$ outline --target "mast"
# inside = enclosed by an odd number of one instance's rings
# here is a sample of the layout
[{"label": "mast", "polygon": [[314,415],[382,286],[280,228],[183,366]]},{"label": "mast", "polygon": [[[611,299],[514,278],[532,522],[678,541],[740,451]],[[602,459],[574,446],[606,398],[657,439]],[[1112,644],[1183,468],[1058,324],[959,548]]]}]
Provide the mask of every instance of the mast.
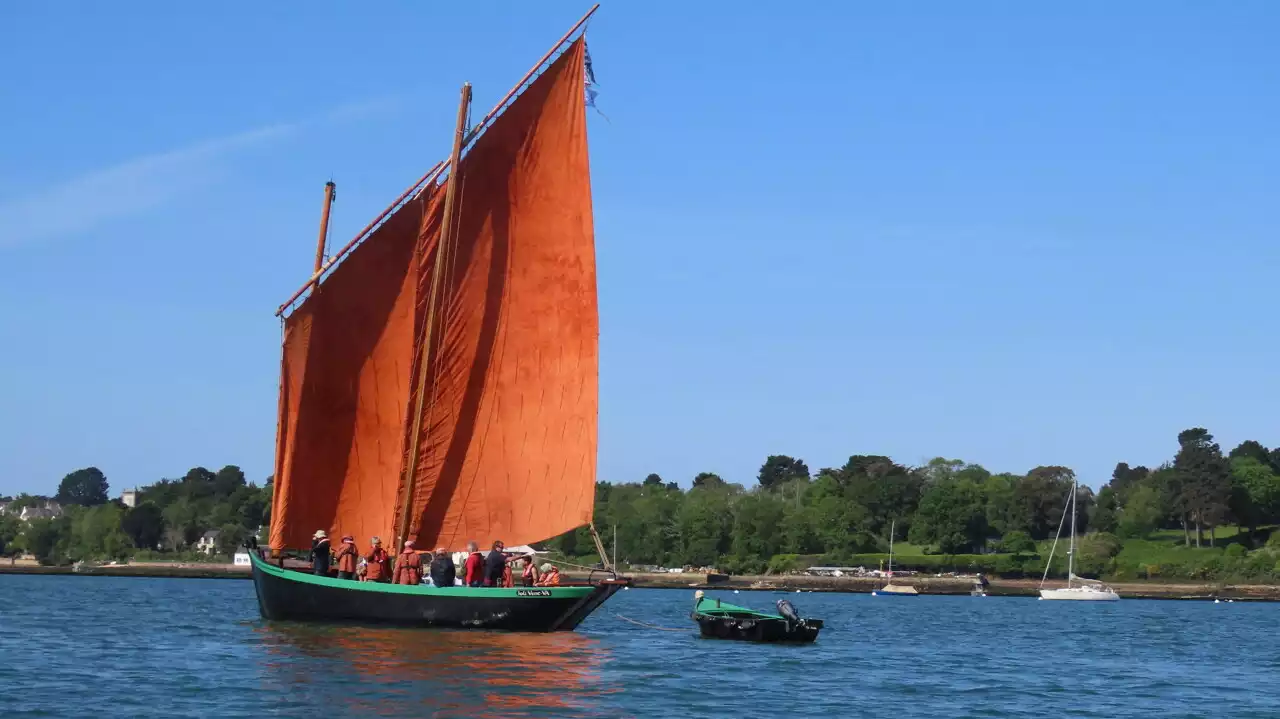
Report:
[{"label": "mast", "polygon": [[461,151],[465,143],[472,91],[470,83],[464,83],[461,90],[454,140],[449,162],[450,171],[446,184],[442,222],[436,260],[434,264],[429,292],[425,332],[419,359],[419,370],[416,382],[416,395],[409,449],[404,478],[404,491],[401,498],[402,513],[398,520],[396,548],[402,547],[410,529],[410,515],[412,510],[418,453],[418,442],[422,425],[425,396],[427,392],[428,363],[443,270],[447,262],[447,255],[456,208],[455,200]]},{"label": "mast", "polygon": [[324,201],[321,218],[313,274],[319,274],[324,264],[324,255],[328,237],[328,230],[331,207],[335,198],[335,183],[330,181],[325,184]]},{"label": "mast", "polygon": [[896,520],[891,520],[890,544],[889,547],[889,565],[888,572],[890,579],[892,576],[892,570],[893,548],[895,530],[896,524]]},{"label": "mast", "polygon": [[1071,535],[1068,553],[1068,588],[1071,584],[1073,575],[1073,563],[1076,544],[1076,520],[1077,498],[1078,493],[1077,484],[1077,480],[1073,477],[1072,491],[1070,504],[1071,518]]}]

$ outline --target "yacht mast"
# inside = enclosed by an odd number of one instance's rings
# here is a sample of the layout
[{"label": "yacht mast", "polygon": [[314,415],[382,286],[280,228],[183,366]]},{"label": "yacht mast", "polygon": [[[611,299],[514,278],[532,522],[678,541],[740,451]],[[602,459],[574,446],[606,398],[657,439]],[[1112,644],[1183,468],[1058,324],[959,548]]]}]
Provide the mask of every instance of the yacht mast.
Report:
[{"label": "yacht mast", "polygon": [[1068,587],[1071,586],[1073,576],[1073,563],[1076,544],[1076,515],[1078,490],[1077,485],[1077,480],[1073,477],[1072,493],[1070,499],[1071,523],[1071,536],[1068,553]]}]

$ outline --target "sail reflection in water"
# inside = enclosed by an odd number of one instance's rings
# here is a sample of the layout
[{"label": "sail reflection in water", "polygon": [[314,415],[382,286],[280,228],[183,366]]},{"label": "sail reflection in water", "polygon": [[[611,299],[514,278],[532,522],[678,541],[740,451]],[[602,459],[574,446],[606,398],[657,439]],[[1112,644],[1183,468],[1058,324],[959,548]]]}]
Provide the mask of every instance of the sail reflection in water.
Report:
[{"label": "sail reflection in water", "polygon": [[607,650],[591,637],[573,633],[534,634],[451,631],[428,631],[312,625],[277,622],[254,627],[267,654],[261,669],[264,690],[275,696],[291,696],[293,708],[309,707],[318,716],[456,716],[477,717],[601,715],[607,696],[622,689],[602,682],[600,669],[609,659]]}]

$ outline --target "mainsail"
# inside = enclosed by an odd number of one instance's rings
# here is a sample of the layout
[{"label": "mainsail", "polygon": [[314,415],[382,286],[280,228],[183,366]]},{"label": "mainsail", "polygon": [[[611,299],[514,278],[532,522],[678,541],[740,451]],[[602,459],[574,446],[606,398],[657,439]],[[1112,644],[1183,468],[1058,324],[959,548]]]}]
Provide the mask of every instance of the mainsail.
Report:
[{"label": "mainsail", "polygon": [[270,539],[272,549],[306,547],[314,531],[392,538],[401,519],[407,516],[408,536],[423,546],[461,547],[468,540],[517,544],[540,541],[590,522],[594,496],[598,395],[598,316],[585,109],[585,39],[580,36],[478,136],[455,169],[456,196],[448,238],[441,235],[445,191],[436,184],[402,206],[349,255],[285,320],[274,495]]}]

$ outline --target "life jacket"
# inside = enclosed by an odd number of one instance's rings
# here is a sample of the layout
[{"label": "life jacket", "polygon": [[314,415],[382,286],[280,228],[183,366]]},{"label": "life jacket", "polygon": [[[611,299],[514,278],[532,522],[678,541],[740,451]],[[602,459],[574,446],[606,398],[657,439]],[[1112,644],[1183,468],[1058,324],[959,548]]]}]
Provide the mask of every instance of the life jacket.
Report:
[{"label": "life jacket", "polygon": [[385,549],[380,547],[372,550],[366,557],[366,581],[388,581],[390,578],[389,563],[389,556]]},{"label": "life jacket", "polygon": [[560,575],[558,569],[553,568],[542,576],[542,578],[537,581],[536,586],[543,586],[548,587],[560,585]]},{"label": "life jacket", "polygon": [[484,559],[479,551],[470,553],[467,558],[464,569],[464,584],[467,586],[479,586],[483,579]]},{"label": "life jacket", "polygon": [[358,551],[353,543],[345,542],[340,546],[336,554],[338,560],[337,567],[339,572],[347,572],[354,573],[356,569]]},{"label": "life jacket", "polygon": [[422,569],[421,556],[417,553],[410,550],[398,555],[395,570],[395,584],[416,585],[421,584]]},{"label": "life jacket", "polygon": [[536,580],[535,573],[535,568],[533,564],[529,563],[524,568],[522,573],[523,585],[527,587],[534,586]]},{"label": "life jacket", "polygon": [[509,588],[514,586],[513,581],[513,574],[510,566],[508,563],[504,568],[502,583],[503,587]]}]

